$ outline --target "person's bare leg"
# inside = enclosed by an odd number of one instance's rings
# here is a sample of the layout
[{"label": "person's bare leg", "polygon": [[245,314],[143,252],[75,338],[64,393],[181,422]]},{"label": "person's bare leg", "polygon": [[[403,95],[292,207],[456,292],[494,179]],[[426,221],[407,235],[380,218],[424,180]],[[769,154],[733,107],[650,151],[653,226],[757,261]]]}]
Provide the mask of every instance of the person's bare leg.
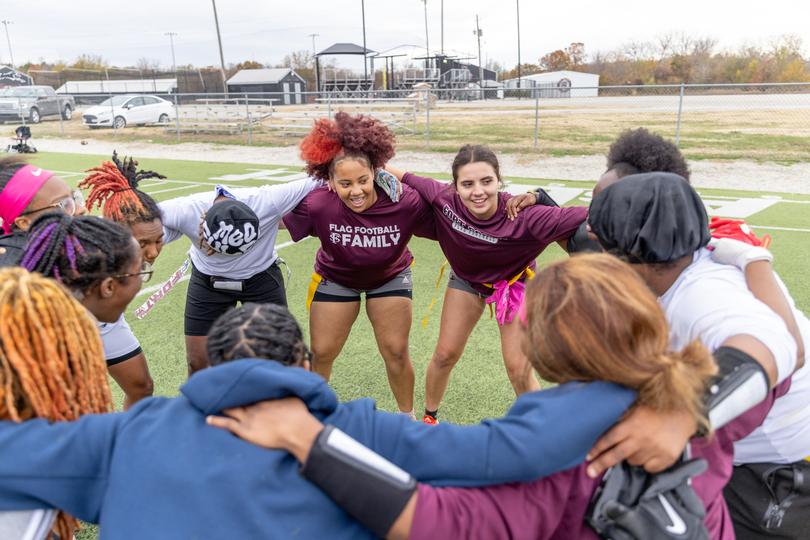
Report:
[{"label": "person's bare leg", "polygon": [[310,315],[310,339],[312,356],[312,371],[322,376],[325,380],[329,381],[334,361],[341,351],[349,335],[352,326],[357,317],[360,307],[360,301],[344,302],[324,302],[316,301],[311,304]]},{"label": "person's bare leg", "polygon": [[153,395],[154,387],[153,381],[150,375],[144,353],[139,354],[122,362],[113,365],[108,367],[108,371],[112,377],[121,388],[125,395],[123,406],[124,410],[128,409],[138,401],[142,399]]},{"label": "person's bare leg", "polygon": [[442,310],[439,337],[436,347],[427,369],[426,380],[426,393],[425,402],[427,410],[434,411],[438,409],[447,387],[451,371],[460,358],[469,337],[483,311],[484,305],[484,300],[471,293],[447,287]]},{"label": "person's bare leg", "polygon": [[501,346],[504,363],[508,377],[515,391],[518,396],[526,392],[538,390],[541,388],[535,376],[527,357],[523,353],[521,348],[522,330],[516,317],[511,323],[499,327],[501,339]]},{"label": "person's bare leg", "polygon": [[409,354],[408,342],[412,319],[412,299],[405,297],[390,296],[386,297],[367,299],[366,310],[374,331],[376,342],[385,363],[389,384],[400,411],[405,412],[413,412],[414,370]]},{"label": "person's bare leg", "polygon": [[185,338],[188,373],[189,377],[197,372],[210,366],[207,352],[207,336],[187,336]]}]

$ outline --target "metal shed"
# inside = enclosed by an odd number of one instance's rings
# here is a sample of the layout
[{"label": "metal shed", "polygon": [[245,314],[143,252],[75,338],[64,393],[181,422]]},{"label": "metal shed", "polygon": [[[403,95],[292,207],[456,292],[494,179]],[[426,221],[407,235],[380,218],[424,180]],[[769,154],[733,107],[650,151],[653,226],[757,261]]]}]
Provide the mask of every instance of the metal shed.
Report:
[{"label": "metal shed", "polygon": [[291,68],[276,68],[272,69],[242,69],[227,81],[228,92],[234,94],[247,93],[254,97],[273,99],[275,104],[301,104],[303,100],[302,92],[306,92],[306,81]]}]

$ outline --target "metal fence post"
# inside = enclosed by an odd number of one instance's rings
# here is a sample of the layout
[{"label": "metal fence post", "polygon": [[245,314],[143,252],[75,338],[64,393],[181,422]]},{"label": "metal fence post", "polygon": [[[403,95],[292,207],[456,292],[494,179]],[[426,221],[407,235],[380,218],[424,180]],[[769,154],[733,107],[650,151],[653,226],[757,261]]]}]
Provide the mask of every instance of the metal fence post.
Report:
[{"label": "metal fence post", "polygon": [[327,112],[327,116],[331,119],[332,115],[331,104],[331,96],[332,96],[331,92],[327,92],[327,106],[328,110]]},{"label": "metal fence post", "polygon": [[425,90],[425,100],[426,122],[426,132],[425,130],[426,144],[427,148],[431,147],[430,146],[430,87]]},{"label": "metal fence post", "polygon": [[537,88],[533,89],[535,96],[535,115],[534,138],[534,148],[537,149],[539,142],[539,96],[540,94]]},{"label": "metal fence post", "polygon": [[683,103],[685,88],[685,84],[682,82],[680,86],[678,109],[676,123],[675,145],[678,147],[680,146],[680,138],[682,119],[682,111]]},{"label": "metal fence post", "polygon": [[58,94],[57,96],[57,102],[58,114],[60,122],[60,134],[64,136],[64,124],[63,113],[66,107],[66,103],[64,108],[59,99]]},{"label": "metal fence post", "polygon": [[24,113],[23,109],[22,98],[18,96],[18,115],[19,115],[22,122],[23,126],[27,126],[27,117]]},{"label": "metal fence post", "polygon": [[114,105],[112,100],[113,96],[112,94],[109,94],[110,105],[111,111],[111,120],[112,126],[114,130],[114,135],[117,135],[118,128],[116,127],[115,116],[115,112]]},{"label": "metal fence post", "polygon": [[248,144],[252,146],[252,125],[250,111],[249,107],[248,94],[246,93],[244,94],[245,100],[245,105],[246,115],[248,134]]},{"label": "metal fence post", "polygon": [[179,110],[178,97],[178,93],[176,90],[174,96],[175,120],[175,124],[176,138],[177,142],[180,142],[180,129]]}]

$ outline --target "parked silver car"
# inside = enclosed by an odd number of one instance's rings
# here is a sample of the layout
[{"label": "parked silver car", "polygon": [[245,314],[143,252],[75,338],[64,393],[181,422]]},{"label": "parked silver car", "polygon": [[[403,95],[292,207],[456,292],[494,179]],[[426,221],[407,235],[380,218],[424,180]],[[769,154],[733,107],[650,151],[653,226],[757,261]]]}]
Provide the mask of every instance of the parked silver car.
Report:
[{"label": "parked silver car", "polygon": [[153,95],[118,95],[107,99],[98,105],[88,108],[82,115],[83,123],[92,129],[104,126],[120,129],[129,125],[166,124],[175,117],[174,106],[171,102]]}]

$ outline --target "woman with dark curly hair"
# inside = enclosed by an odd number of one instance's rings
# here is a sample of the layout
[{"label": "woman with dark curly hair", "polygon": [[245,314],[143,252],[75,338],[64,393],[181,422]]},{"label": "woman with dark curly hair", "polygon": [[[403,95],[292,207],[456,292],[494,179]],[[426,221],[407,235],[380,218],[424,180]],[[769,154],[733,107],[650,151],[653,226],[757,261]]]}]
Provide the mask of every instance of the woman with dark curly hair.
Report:
[{"label": "woman with dark curly hair", "polygon": [[285,216],[284,223],[295,241],[310,235],[320,238],[321,246],[316,256],[315,269],[307,298],[314,371],[328,380],[335,360],[339,354],[359,313],[361,297],[365,293],[367,313],[386,367],[390,386],[401,412],[413,415],[414,373],[408,350],[408,340],[412,317],[412,256],[406,245],[413,234],[435,238],[432,211],[415,190],[405,187],[398,201],[392,200],[375,182],[375,175],[394,154],[394,135],[383,123],[371,117],[338,112],[333,119],[320,119],[301,143],[301,153],[310,176],[327,181],[328,186],[310,192],[293,211]]}]

